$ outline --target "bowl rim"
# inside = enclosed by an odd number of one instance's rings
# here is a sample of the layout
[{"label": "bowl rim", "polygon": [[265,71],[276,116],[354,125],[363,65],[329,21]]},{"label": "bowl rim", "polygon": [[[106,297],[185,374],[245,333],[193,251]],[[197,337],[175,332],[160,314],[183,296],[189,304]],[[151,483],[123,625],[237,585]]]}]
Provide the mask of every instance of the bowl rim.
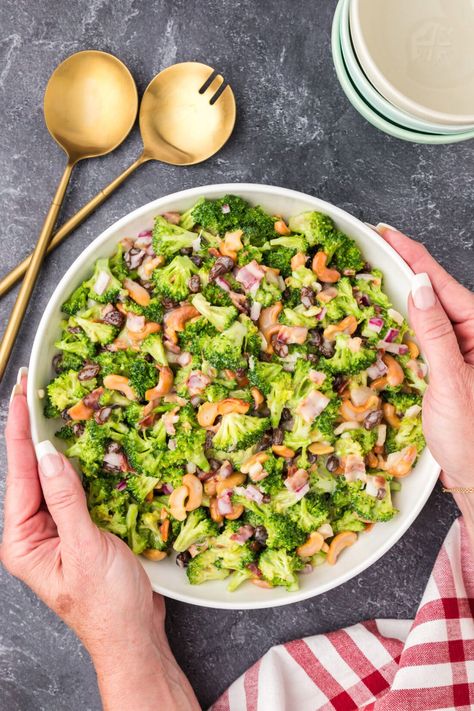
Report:
[{"label": "bowl rim", "polygon": [[436,110],[419,103],[407,96],[390,82],[380,69],[373,58],[366,41],[360,19],[360,0],[352,0],[350,7],[351,34],[353,39],[355,51],[364,70],[378,91],[393,103],[397,107],[428,121],[432,120],[452,126],[458,125],[474,124],[474,114],[452,114]]},{"label": "bowl rim", "polygon": [[[353,224],[356,231],[363,231],[370,241],[377,240],[375,231],[356,217],[329,202],[302,192],[282,187],[264,184],[250,183],[223,183],[200,186],[175,192],[149,202],[121,217],[96,237],[80,254],[72,263],[57,284],[46,306],[36,332],[29,363],[30,373],[34,373],[40,360],[43,337],[62,299],[61,294],[64,289],[74,278],[76,273],[86,264],[97,249],[108,242],[113,235],[130,222],[152,210],[161,210],[163,205],[169,206],[173,201],[184,198],[195,199],[204,195],[221,195],[244,192],[265,194],[275,197],[282,197],[307,200],[313,200],[319,204],[314,208],[324,210],[326,206],[329,212]],[[217,609],[261,609],[296,603],[324,593],[345,583],[360,574],[371,566],[395,545],[414,522],[431,494],[439,475],[440,468],[428,450],[425,450],[429,459],[424,492],[417,500],[406,520],[389,535],[374,552],[349,571],[335,575],[333,579],[325,583],[319,583],[316,589],[301,589],[292,593],[284,592],[279,599],[264,598],[247,601],[218,601],[193,597],[192,593],[181,593],[167,587],[166,582],[162,582],[158,585],[152,582],[152,586],[155,591],[173,599],[190,604]],[[38,422],[33,404],[37,396],[34,385],[34,377],[28,379],[27,398],[30,413],[31,433],[34,444],[39,442]],[[380,239],[376,246],[389,257],[410,280],[413,275],[412,270],[389,244]]]},{"label": "bowl rim", "polygon": [[392,103],[375,88],[365,73],[358,59],[352,43],[350,20],[350,10],[351,0],[343,0],[340,21],[340,41],[343,59],[348,73],[353,83],[363,96],[365,101],[386,118],[397,123],[403,128],[424,133],[450,135],[462,133],[472,130],[472,126],[451,126],[425,121],[418,117],[408,113]]},{"label": "bowl rim", "polygon": [[356,89],[345,66],[340,41],[340,19],[343,0],[339,0],[333,19],[331,35],[332,56],[336,74],[342,89],[347,98],[357,112],[376,128],[398,139],[420,144],[436,145],[457,143],[474,138],[474,129],[461,133],[448,135],[420,133],[406,129],[390,121],[376,112],[370,105],[366,103]]}]

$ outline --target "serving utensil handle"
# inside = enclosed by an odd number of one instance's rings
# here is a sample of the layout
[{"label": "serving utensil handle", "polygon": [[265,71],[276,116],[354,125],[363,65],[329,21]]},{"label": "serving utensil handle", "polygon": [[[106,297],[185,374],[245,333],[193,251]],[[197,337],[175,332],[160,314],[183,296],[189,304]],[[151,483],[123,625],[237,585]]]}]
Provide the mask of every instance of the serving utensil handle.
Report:
[{"label": "serving utensil handle", "polygon": [[70,178],[74,162],[69,159],[64,171],[44,222],[35,248],[31,256],[24,280],[18,294],[9,319],[0,347],[0,380],[2,379],[20,327],[41,267],[51,236]]},{"label": "serving utensil handle", "polygon": [[[57,246],[84,220],[117,188],[144,162],[149,159],[142,154],[139,158],[126,169],[116,178],[104,188],[100,191],[85,205],[59,228],[49,243],[47,250],[48,254]],[[8,292],[27,270],[31,261],[33,255],[30,254],[4,277],[0,280],[0,297]]]}]

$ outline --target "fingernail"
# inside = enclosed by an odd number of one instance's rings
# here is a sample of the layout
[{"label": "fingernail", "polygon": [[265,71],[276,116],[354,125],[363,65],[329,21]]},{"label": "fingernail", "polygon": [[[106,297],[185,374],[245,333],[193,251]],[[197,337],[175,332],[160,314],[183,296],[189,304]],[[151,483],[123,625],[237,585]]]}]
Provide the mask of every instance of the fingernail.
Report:
[{"label": "fingernail", "polygon": [[18,372],[16,383],[20,385],[21,387],[23,377],[28,374],[28,368],[26,367],[20,367],[19,371]]},{"label": "fingernail", "polygon": [[412,279],[411,291],[414,304],[417,309],[426,310],[434,306],[435,302],[435,294],[429,277],[427,273],[420,273],[415,275]]},{"label": "fingernail", "polygon": [[376,228],[373,224],[366,222],[363,223],[371,229],[374,230],[376,230]]},{"label": "fingernail", "polygon": [[374,229],[381,234],[386,230],[398,231],[396,228],[386,223],[381,222],[376,225]]},{"label": "fingernail", "polygon": [[16,383],[18,384],[15,384],[12,390],[10,398],[10,403],[12,402],[15,396],[23,394],[22,388],[21,384]]},{"label": "fingernail", "polygon": [[63,471],[64,467],[63,459],[54,446],[50,441],[46,440],[37,444],[35,447],[36,454],[42,474],[46,477],[52,477],[58,475]]}]

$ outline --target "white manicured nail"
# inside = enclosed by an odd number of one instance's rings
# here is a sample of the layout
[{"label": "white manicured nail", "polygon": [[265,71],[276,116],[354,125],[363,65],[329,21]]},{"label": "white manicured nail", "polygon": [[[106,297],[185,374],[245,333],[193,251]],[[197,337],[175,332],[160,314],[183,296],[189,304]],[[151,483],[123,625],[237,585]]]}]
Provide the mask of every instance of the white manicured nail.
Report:
[{"label": "white manicured nail", "polygon": [[411,291],[414,304],[417,309],[426,310],[434,306],[436,300],[433,288],[429,277],[427,273],[420,273],[415,275],[412,279]]},{"label": "white manicured nail", "polygon": [[379,222],[375,227],[376,231],[380,233],[381,234],[386,230],[399,231],[394,227],[386,223]]},{"label": "white manicured nail", "polygon": [[17,377],[17,384],[21,385],[23,377],[28,374],[28,368],[26,367],[20,367]]},{"label": "white manicured nail", "polygon": [[49,477],[55,476],[64,470],[64,466],[63,459],[54,446],[49,440],[44,440],[36,445],[35,448],[36,456],[40,466],[41,472],[44,476]]}]

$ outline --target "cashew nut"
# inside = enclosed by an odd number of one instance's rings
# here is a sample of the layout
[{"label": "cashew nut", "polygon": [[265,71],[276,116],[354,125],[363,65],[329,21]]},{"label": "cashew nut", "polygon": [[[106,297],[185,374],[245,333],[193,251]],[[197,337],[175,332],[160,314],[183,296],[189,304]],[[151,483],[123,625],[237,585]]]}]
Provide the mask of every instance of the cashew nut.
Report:
[{"label": "cashew nut", "polygon": [[405,342],[407,346],[409,351],[410,358],[415,359],[420,355],[420,352],[418,347],[417,344],[412,341],[409,340]]},{"label": "cashew nut", "polygon": [[308,256],[303,253],[299,252],[292,257],[290,262],[291,270],[295,271],[300,267],[305,265]]},{"label": "cashew nut", "polygon": [[268,343],[270,338],[266,336],[269,328],[273,326],[278,325],[278,318],[283,308],[282,303],[279,301],[273,305],[262,309],[259,318],[259,328],[263,334]]},{"label": "cashew nut", "polygon": [[160,533],[163,541],[165,542],[168,540],[170,527],[170,521],[168,518],[164,520],[160,526]]},{"label": "cashew nut", "polygon": [[299,556],[303,558],[310,557],[321,550],[321,548],[324,543],[324,539],[322,535],[316,531],[310,533],[306,542],[298,547],[297,547],[296,551]]},{"label": "cashew nut", "polygon": [[231,413],[235,413],[244,414],[248,411],[250,407],[249,403],[239,399],[235,398],[227,398],[217,403],[217,411],[218,415],[222,415]]},{"label": "cashew nut", "polygon": [[279,219],[281,220],[277,220],[274,224],[274,231],[281,235],[287,235],[291,234],[291,231],[283,219]]},{"label": "cashew nut", "polygon": [[202,483],[197,476],[191,473],[186,473],[183,477],[182,481],[184,486],[188,489],[188,499],[185,507],[188,512],[196,509],[202,504],[203,487]]},{"label": "cashew nut", "polygon": [[142,553],[143,556],[149,560],[154,561],[158,561],[163,559],[167,557],[167,552],[154,549],[149,548],[151,549],[145,549]]},{"label": "cashew nut", "polygon": [[207,496],[211,497],[216,495],[217,481],[218,480],[214,477],[211,478],[204,482],[204,492]]},{"label": "cashew nut", "polygon": [[209,504],[210,515],[212,520],[217,523],[223,523],[223,518],[222,514],[218,511],[217,498],[215,497],[211,497]]},{"label": "cashew nut", "polygon": [[293,458],[295,455],[295,451],[288,447],[284,445],[272,445],[272,450],[275,455],[289,459]]},{"label": "cashew nut", "polygon": [[153,388],[147,390],[145,394],[145,399],[148,401],[159,398],[167,394],[172,388],[174,378],[172,369],[167,366],[159,366],[159,377],[158,384]]},{"label": "cashew nut", "polygon": [[385,389],[388,384],[387,378],[386,376],[382,376],[382,377],[377,378],[370,383],[370,388],[376,391],[382,390]]},{"label": "cashew nut", "polygon": [[243,248],[243,245],[241,239],[243,234],[243,230],[237,230],[233,232],[227,232],[224,237],[219,246],[219,251],[223,256],[227,256],[231,258],[235,261],[237,258],[237,252]]},{"label": "cashew nut", "polygon": [[232,512],[225,515],[226,520],[235,520],[237,519],[243,514],[244,510],[244,506],[240,504],[233,504],[232,508]]},{"label": "cashew nut", "polygon": [[388,424],[397,429],[401,426],[401,421],[396,414],[395,408],[393,404],[387,403],[383,403],[382,408],[384,417]]},{"label": "cashew nut", "polygon": [[123,283],[124,286],[132,300],[138,304],[145,307],[150,303],[151,298],[149,292],[142,286],[136,282],[128,278],[126,278]]},{"label": "cashew nut", "polygon": [[254,402],[254,409],[258,409],[260,405],[264,402],[264,398],[262,394],[258,388],[254,386],[254,387],[251,388],[251,392]]},{"label": "cashew nut", "polygon": [[198,422],[201,427],[206,428],[212,426],[218,414],[217,403],[215,402],[206,402],[201,404],[198,410],[197,417]]},{"label": "cashew nut", "polygon": [[201,315],[195,307],[190,304],[186,304],[170,311],[164,316],[164,334],[172,343],[177,344],[178,340],[176,333],[184,330],[186,322]]},{"label": "cashew nut", "polygon": [[250,469],[254,464],[258,463],[263,464],[269,457],[268,453],[263,452],[259,452],[254,454],[241,465],[240,470],[243,474],[248,474]]},{"label": "cashew nut", "polygon": [[218,480],[216,484],[216,493],[219,497],[226,490],[233,490],[235,486],[239,486],[245,482],[246,476],[244,473],[235,472],[234,473],[223,479]]},{"label": "cashew nut", "polygon": [[312,261],[312,269],[319,281],[327,283],[336,283],[340,278],[340,274],[336,269],[331,269],[326,266],[327,262],[327,257],[326,253],[321,251],[317,252]]},{"label": "cashew nut", "polygon": [[388,369],[386,376],[388,385],[393,386],[398,386],[403,382],[404,378],[404,372],[400,364],[389,354],[385,354],[382,359]]},{"label": "cashew nut", "polygon": [[335,564],[339,555],[343,549],[352,545],[357,541],[357,533],[350,531],[343,531],[334,537],[329,546],[329,549],[327,553],[326,562],[331,565]]},{"label": "cashew nut", "polygon": [[374,394],[368,398],[368,400],[362,406],[356,406],[348,399],[343,401],[340,408],[340,413],[344,420],[362,422],[370,411],[378,409],[379,405],[379,400],[378,396]]},{"label": "cashew nut", "polygon": [[406,476],[411,472],[412,466],[418,454],[417,449],[415,445],[409,445],[399,452],[390,453],[386,460],[385,470],[391,475],[397,478],[402,478]]},{"label": "cashew nut", "polygon": [[137,400],[137,396],[129,384],[129,379],[124,376],[111,374],[104,377],[103,382],[104,385],[107,389],[116,390],[120,392],[125,395],[128,399],[133,400]]},{"label": "cashew nut", "polygon": [[371,451],[367,453],[366,457],[366,461],[367,465],[371,468],[376,468],[378,465],[378,459],[376,455]]},{"label": "cashew nut", "polygon": [[323,443],[319,442],[315,442],[309,445],[308,449],[312,454],[319,455],[329,454],[334,452],[334,447],[328,444]]},{"label": "cashew nut", "polygon": [[184,485],[183,485],[173,490],[169,497],[169,506],[171,515],[178,521],[184,521],[186,518],[186,506],[185,508],[186,501],[189,495],[189,489]]},{"label": "cashew nut", "polygon": [[337,324],[327,326],[323,333],[325,339],[331,341],[335,340],[337,334],[343,333],[351,335],[356,331],[358,325],[357,320],[354,315],[349,315],[343,319]]},{"label": "cashew nut", "polygon": [[251,577],[250,582],[256,586],[265,589],[271,589],[274,587],[267,581],[263,580],[259,578],[252,578]]}]

